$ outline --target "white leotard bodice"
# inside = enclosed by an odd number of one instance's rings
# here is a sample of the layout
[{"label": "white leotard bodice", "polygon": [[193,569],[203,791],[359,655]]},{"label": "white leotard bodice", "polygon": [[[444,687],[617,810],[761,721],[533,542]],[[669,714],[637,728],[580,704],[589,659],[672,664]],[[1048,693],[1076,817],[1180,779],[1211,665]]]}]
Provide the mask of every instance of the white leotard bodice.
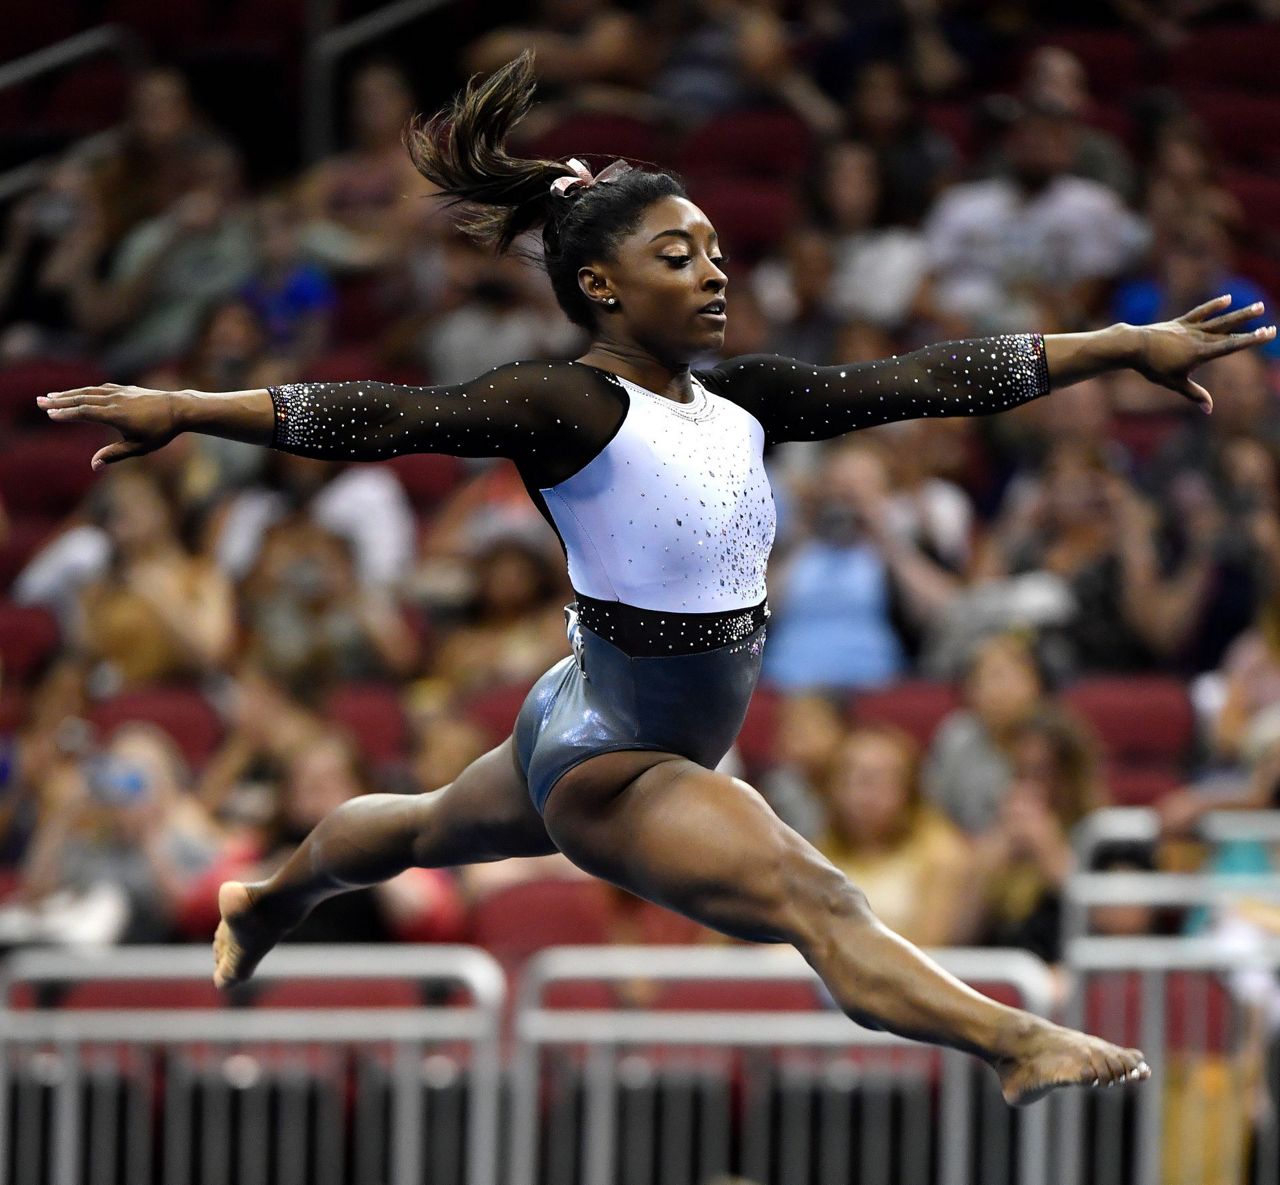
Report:
[{"label": "white leotard bodice", "polygon": [[619,377],[630,405],[615,435],[590,462],[568,479],[539,491],[566,548],[571,583],[576,591],[602,601],[619,601],[638,608],[690,613],[727,611],[757,604],[765,598],[765,570],[775,531],[775,506],[763,462],[764,428],[750,412],[692,382],[693,401],[681,404]]}]

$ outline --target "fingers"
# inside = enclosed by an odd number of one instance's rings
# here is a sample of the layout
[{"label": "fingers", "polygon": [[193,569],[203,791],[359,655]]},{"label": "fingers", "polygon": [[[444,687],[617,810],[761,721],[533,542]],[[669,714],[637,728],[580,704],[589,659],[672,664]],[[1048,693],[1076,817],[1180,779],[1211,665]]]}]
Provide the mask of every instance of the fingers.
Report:
[{"label": "fingers", "polygon": [[1215,358],[1234,353],[1247,348],[1254,347],[1274,339],[1277,326],[1269,325],[1246,333],[1234,333],[1214,338],[1205,349],[1205,358]]},{"label": "fingers", "polygon": [[43,408],[67,405],[78,401],[86,397],[97,396],[109,396],[123,389],[120,384],[109,383],[95,386],[71,389],[59,392],[52,392],[37,397],[37,405]]},{"label": "fingers", "polygon": [[1206,332],[1221,333],[1246,324],[1260,315],[1264,312],[1264,303],[1259,301],[1244,308],[1232,311],[1216,317],[1211,318],[1200,323],[1199,328]]},{"label": "fingers", "polygon": [[1198,405],[1205,414],[1211,414],[1213,409],[1213,400],[1207,389],[1187,376],[1182,376],[1166,383],[1168,387]]},{"label": "fingers", "polygon": [[1223,294],[1194,308],[1178,319],[1186,323],[1199,323],[1215,312],[1219,312],[1228,307],[1231,301],[1231,296]]},{"label": "fingers", "polygon": [[91,460],[91,468],[96,471],[101,469],[106,465],[135,456],[141,455],[150,450],[132,441],[119,441],[108,445],[96,452]]}]

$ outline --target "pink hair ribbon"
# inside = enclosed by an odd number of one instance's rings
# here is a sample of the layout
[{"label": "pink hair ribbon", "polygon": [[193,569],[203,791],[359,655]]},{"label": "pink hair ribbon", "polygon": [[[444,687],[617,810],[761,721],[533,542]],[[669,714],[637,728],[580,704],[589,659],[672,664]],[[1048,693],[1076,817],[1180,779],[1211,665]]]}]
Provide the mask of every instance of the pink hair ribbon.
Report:
[{"label": "pink hair ribbon", "polygon": [[596,184],[613,182],[632,170],[632,166],[622,159],[617,159],[594,176],[585,164],[577,158],[571,158],[566,162],[568,167],[573,170],[574,176],[562,176],[553,181],[550,187],[552,191],[566,197],[569,190],[577,186],[589,188]]}]

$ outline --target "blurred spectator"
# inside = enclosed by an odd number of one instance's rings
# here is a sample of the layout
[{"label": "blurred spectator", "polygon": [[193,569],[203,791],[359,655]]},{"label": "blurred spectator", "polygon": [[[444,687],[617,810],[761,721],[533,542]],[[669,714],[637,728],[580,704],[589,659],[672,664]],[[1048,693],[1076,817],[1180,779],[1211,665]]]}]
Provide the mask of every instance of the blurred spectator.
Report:
[{"label": "blurred spectator", "polygon": [[286,356],[301,367],[319,356],[328,341],[329,326],[336,301],[335,291],[324,269],[302,257],[300,213],[294,200],[283,195],[265,197],[256,202],[255,217],[259,264],[257,273],[241,288],[240,296],[256,313],[266,331],[266,346],[273,354]]},{"label": "blurred spectator", "polygon": [[108,245],[102,212],[88,163],[68,155],[54,165],[40,187],[11,206],[0,253],[0,322],[6,326],[0,338],[0,363],[17,361],[27,357],[82,354],[90,344],[86,331],[85,309],[73,280],[81,273],[97,273]]},{"label": "blurred spectator", "polygon": [[[1152,274],[1121,282],[1114,295],[1110,311],[1113,319],[1139,325],[1169,319],[1218,295],[1231,294],[1232,300],[1228,312],[1260,302],[1270,305],[1270,297],[1257,284],[1234,269],[1229,233],[1220,220],[1206,213],[1189,211],[1177,222],[1154,253],[1155,267]],[[1242,331],[1267,325],[1269,313],[1256,316],[1242,327]],[[1273,342],[1262,346],[1260,351],[1273,357],[1280,356]]]},{"label": "blurred spectator", "polygon": [[996,823],[1011,783],[1010,745],[1018,727],[1045,703],[1046,683],[1029,643],[1016,635],[1005,635],[986,640],[974,653],[963,683],[965,706],[945,718],[933,738],[924,773],[924,784],[930,801],[969,835],[987,832]]},{"label": "blurred spectator", "polygon": [[232,588],[213,564],[190,553],[179,540],[164,493],[140,471],[114,473],[107,492],[105,530],[110,550],[102,570],[82,591],[75,633],[89,670],[92,687],[99,694],[185,676],[197,676],[221,668],[230,656],[235,624]]},{"label": "blurred spectator", "polygon": [[1008,175],[954,185],[939,197],[925,223],[932,277],[931,301],[942,316],[960,319],[980,332],[1006,331],[1045,320],[1037,305],[1049,305],[1063,325],[1077,325],[1097,304],[1104,282],[1124,272],[1146,245],[1146,228],[1105,185],[1069,174],[1073,155],[1070,121],[1057,111],[1027,107],[1013,123],[1002,144],[1010,164]]},{"label": "blurred spectator", "polygon": [[418,644],[401,611],[385,590],[359,583],[349,543],[304,517],[295,515],[269,527],[255,567],[243,584],[246,657],[253,666],[301,700],[313,703],[338,682],[406,677],[415,671],[419,658]]},{"label": "blurred spectator", "polygon": [[171,938],[178,903],[214,861],[220,837],[186,786],[186,769],[171,739],[150,725],[128,725],[119,729],[103,751],[81,750],[78,761],[58,762],[40,790],[40,820],[31,842],[17,898],[0,911],[0,941],[43,941],[95,945],[117,942],[156,942]]},{"label": "blurred spectator", "polygon": [[[317,731],[296,746],[287,757],[276,810],[261,840],[227,845],[217,865],[185,896],[182,921],[189,937],[207,937],[216,925],[216,888],[225,879],[258,880],[270,875],[288,859],[296,847],[331,810],[369,791],[371,784],[353,746],[333,731]],[[442,869],[412,868],[385,883],[326,899],[290,934],[290,941],[315,942],[457,941],[465,921],[462,900],[452,874]]]},{"label": "blurred spectator", "polygon": [[77,299],[84,302],[91,327],[109,338],[105,358],[107,368],[116,376],[134,376],[143,368],[181,356],[193,343],[202,315],[211,303],[234,294],[252,273],[257,258],[252,227],[242,203],[241,163],[236,153],[225,145],[214,145],[192,154],[186,164],[184,192],[158,215],[136,225],[121,243],[112,260],[109,277],[102,282],[84,270],[76,279]]},{"label": "blurred spectator", "polygon": [[975,838],[977,864],[984,874],[982,940],[990,945],[1022,947],[1051,963],[1060,961],[1061,890],[1075,865],[1070,839],[1071,829],[1089,812],[1101,804],[1094,749],[1081,724],[1056,709],[1039,711],[1013,727],[1007,743],[1012,777],[993,824]]},{"label": "blurred spectator", "polygon": [[888,60],[870,63],[857,73],[847,100],[847,135],[872,147],[878,159],[882,184],[882,205],[887,223],[914,227],[924,217],[957,162],[955,146],[926,122],[900,65]]},{"label": "blurred spectator", "polygon": [[473,594],[465,622],[447,635],[436,652],[432,672],[456,690],[473,690],[505,683],[531,682],[568,651],[562,610],[567,597],[556,565],[540,550],[514,538],[496,540],[475,557]]},{"label": "blurred spectator", "polygon": [[467,71],[489,74],[527,49],[533,49],[539,82],[551,98],[566,98],[588,106],[606,87],[632,91],[633,103],[657,64],[658,50],[637,14],[603,0],[541,0],[531,8],[528,25],[503,25],[481,36],[463,52]]},{"label": "blurred spectator", "polygon": [[[1020,87],[1021,97],[1031,106],[1060,112],[1067,121],[1066,134],[1074,143],[1074,152],[1070,170],[1073,174],[1101,183],[1111,189],[1127,204],[1133,204],[1138,198],[1138,177],[1134,165],[1122,143],[1112,135],[1088,123],[1095,107],[1084,65],[1076,55],[1058,46],[1044,45],[1033,51],[1026,61]],[[1005,172],[1006,161],[998,154],[988,165],[989,172]]]},{"label": "blurred spectator", "polygon": [[138,73],[131,82],[126,119],[109,151],[94,161],[94,176],[104,213],[106,242],[116,243],[141,222],[161,216],[190,187],[189,174],[195,159],[212,149],[225,146],[225,140],[195,110],[186,78],[176,69],[156,67]]},{"label": "blurred spectator", "polygon": [[837,749],[845,737],[846,727],[843,712],[833,699],[822,695],[800,694],[783,697],[777,706],[777,721],[772,763],[756,780],[757,787],[778,816],[800,834],[815,843],[825,825],[826,817],[821,798],[822,789]]},{"label": "blurred spectator", "polygon": [[819,849],[866,894],[873,911],[886,925],[922,947],[955,945],[967,939],[972,923],[972,895],[976,870],[970,849],[961,833],[922,799],[918,748],[908,735],[888,726],[857,725],[837,749],[824,789],[830,827]]},{"label": "blurred spectator", "polygon": [[354,465],[346,468],[313,459],[273,452],[266,457],[261,484],[245,487],[220,506],[212,525],[212,548],[219,564],[234,579],[244,579],[255,564],[267,529],[290,515],[305,515],[317,525],[348,541],[361,583],[370,587],[393,588],[407,576],[415,554],[413,513],[402,486],[390,468],[380,465]]},{"label": "blurred spectator", "polygon": [[906,669],[906,651],[893,619],[895,591],[891,571],[868,529],[864,508],[868,502],[881,502],[888,492],[887,466],[879,449],[867,441],[854,440],[835,443],[826,456],[811,514],[810,533],[787,556],[772,580],[773,622],[764,666],[767,681],[789,690],[875,686],[891,681]]},{"label": "blurred spectator", "polygon": [[398,68],[389,62],[373,61],[363,66],[351,79],[347,116],[353,147],[312,167],[299,181],[298,201],[304,228],[302,236],[303,250],[309,256],[342,272],[370,272],[399,264],[429,204],[419,200],[432,190],[413,166],[401,142],[401,134],[415,109],[410,85]]},{"label": "blurred spectator", "polygon": [[832,286],[835,263],[834,243],[829,235],[815,227],[804,227],[791,232],[784,243],[783,265],[774,279],[773,292],[769,291],[769,265],[764,265],[763,283],[758,290],[774,325],[767,351],[791,358],[801,358],[820,366],[836,362],[835,345],[839,324],[832,302]]}]

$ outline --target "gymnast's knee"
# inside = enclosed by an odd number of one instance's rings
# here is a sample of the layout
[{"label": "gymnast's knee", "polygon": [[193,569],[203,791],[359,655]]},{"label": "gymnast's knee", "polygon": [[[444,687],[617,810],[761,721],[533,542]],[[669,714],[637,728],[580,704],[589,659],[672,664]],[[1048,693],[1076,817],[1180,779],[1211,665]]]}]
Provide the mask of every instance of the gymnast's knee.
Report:
[{"label": "gymnast's knee", "polygon": [[848,941],[849,927],[873,924],[875,919],[865,893],[849,880],[847,876],[824,858],[814,853],[799,858],[788,870],[785,880],[785,894],[795,938],[793,943],[805,951],[818,951],[829,944]]}]

